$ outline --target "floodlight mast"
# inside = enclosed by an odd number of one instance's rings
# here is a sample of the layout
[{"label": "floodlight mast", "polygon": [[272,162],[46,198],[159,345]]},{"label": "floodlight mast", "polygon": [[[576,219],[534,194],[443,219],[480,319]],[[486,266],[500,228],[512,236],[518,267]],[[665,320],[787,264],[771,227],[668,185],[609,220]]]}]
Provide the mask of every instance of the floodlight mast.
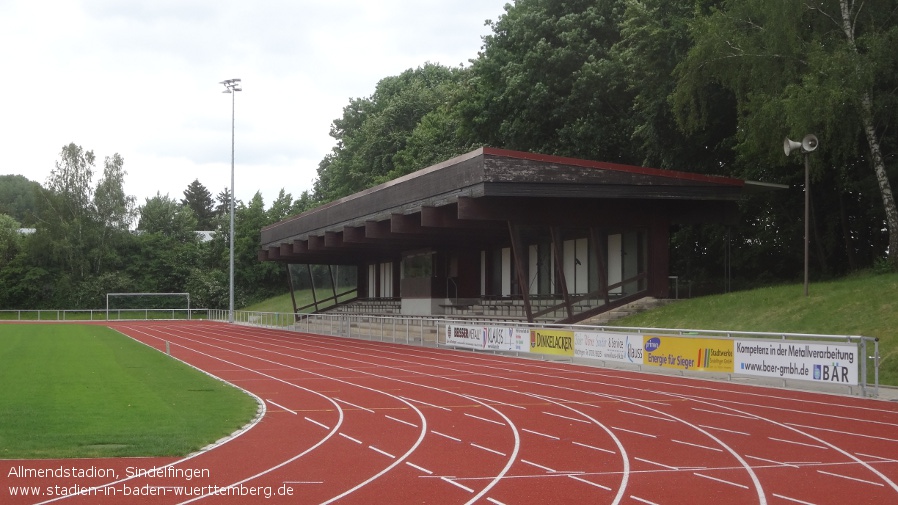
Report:
[{"label": "floodlight mast", "polygon": [[235,205],[234,184],[234,143],[235,121],[235,93],[243,90],[240,86],[241,79],[237,78],[233,79],[229,79],[219,82],[227,88],[222,92],[232,94],[232,139],[231,162],[231,175],[230,202],[229,206],[230,212],[229,279],[229,310],[228,319],[229,323],[234,323],[234,238],[235,232],[234,209]]}]

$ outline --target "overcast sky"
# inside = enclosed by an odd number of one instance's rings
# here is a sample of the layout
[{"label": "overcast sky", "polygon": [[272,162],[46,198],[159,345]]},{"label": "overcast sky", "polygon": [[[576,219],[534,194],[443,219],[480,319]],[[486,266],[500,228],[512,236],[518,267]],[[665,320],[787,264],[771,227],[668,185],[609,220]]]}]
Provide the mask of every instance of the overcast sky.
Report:
[{"label": "overcast sky", "polygon": [[190,182],[197,178],[214,196],[230,185],[231,127],[231,95],[222,93],[224,79],[241,78],[243,91],[236,94],[236,198],[247,202],[260,190],[267,209],[282,187],[295,198],[312,187],[318,163],[334,145],[328,129],[351,98],[371,96],[378,80],[430,62],[451,66],[470,65],[489,30],[483,21],[499,19],[508,0],[203,0],[0,0],[0,174],[19,174],[44,185],[64,145],[73,142],[98,156],[94,184],[102,174],[103,159],[118,152],[125,160],[125,190],[141,204],[158,192],[179,200]]}]

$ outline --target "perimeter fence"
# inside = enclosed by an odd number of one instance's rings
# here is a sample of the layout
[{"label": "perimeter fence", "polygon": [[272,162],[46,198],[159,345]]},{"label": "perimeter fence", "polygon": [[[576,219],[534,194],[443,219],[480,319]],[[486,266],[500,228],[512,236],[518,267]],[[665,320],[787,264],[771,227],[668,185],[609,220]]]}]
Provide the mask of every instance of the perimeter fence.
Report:
[{"label": "perimeter fence", "polygon": [[97,321],[137,320],[180,320],[207,319],[209,315],[209,309],[89,309],[69,310],[45,309],[43,310],[0,310],[0,321],[39,321],[44,322],[63,321],[74,322]]},{"label": "perimeter fence", "polygon": [[[537,323],[531,324],[514,319],[454,319],[420,316],[383,316],[352,314],[305,314],[235,311],[233,321],[238,324],[350,338],[429,347],[443,347],[575,363],[727,380],[868,396],[879,396],[879,343],[877,338],[857,335],[838,335],[575,325]],[[229,321],[228,310],[208,310],[208,320]]]}]

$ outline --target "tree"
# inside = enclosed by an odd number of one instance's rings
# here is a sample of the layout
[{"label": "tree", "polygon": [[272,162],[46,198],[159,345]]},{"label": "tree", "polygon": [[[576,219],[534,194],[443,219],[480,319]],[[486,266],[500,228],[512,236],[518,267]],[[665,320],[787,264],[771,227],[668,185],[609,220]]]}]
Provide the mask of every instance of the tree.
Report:
[{"label": "tree", "polygon": [[204,230],[213,230],[216,211],[213,206],[214,202],[211,194],[207,188],[200,183],[196,178],[187,188],[184,192],[184,199],[181,200],[181,204],[190,208],[193,212],[197,219],[197,231]]},{"label": "tree", "polygon": [[267,225],[281,220],[291,215],[291,211],[293,204],[292,195],[281,188],[277,197],[267,212]]},{"label": "tree", "polygon": [[[788,163],[779,148],[784,136],[817,132],[822,147],[812,157],[815,166],[811,188],[812,199],[822,197],[812,189],[821,183],[832,199],[816,206],[819,210],[846,209],[845,196],[857,191],[878,193],[883,211],[877,219],[888,229],[888,243],[879,253],[888,252],[889,262],[898,269],[898,216],[883,150],[886,130],[898,119],[895,47],[898,42],[898,21],[895,0],[852,1],[848,0],[728,0],[701,12],[691,28],[694,45],[677,69],[678,84],[672,99],[680,124],[688,130],[706,125],[710,115],[711,98],[706,92],[708,82],[718,83],[734,94],[739,125],[735,137],[735,149],[748,175],[767,174],[767,181],[778,177],[766,168]],[[873,169],[873,186],[866,186],[857,170],[863,164]],[[847,251],[853,247],[850,228],[840,232]],[[847,216],[834,215],[835,219],[816,219],[816,223],[848,222]],[[826,229],[816,228],[817,235],[824,237]],[[894,141],[888,139],[886,146],[894,151]]]},{"label": "tree", "polygon": [[229,189],[225,188],[218,194],[216,198],[215,213],[216,218],[220,218],[223,216],[229,216],[230,212],[230,204],[231,196]]},{"label": "tree", "polygon": [[90,242],[96,229],[92,226],[95,214],[92,205],[93,188],[92,181],[95,159],[93,152],[85,150],[71,142],[61,150],[60,157],[46,182],[46,188],[38,202],[37,240],[45,251],[41,254],[51,262],[59,264],[65,272],[76,280],[83,279],[90,270]]},{"label": "tree", "polygon": [[32,227],[35,223],[35,214],[37,210],[36,198],[39,194],[41,187],[39,183],[28,179],[20,175],[0,175],[0,212],[8,215],[20,222],[24,227]]},{"label": "tree", "polygon": [[183,242],[196,240],[196,218],[190,208],[182,205],[167,195],[161,195],[158,191],[155,197],[146,199],[146,204],[139,209],[140,220],[137,229],[144,233],[157,233]]},{"label": "tree", "polygon": [[129,233],[129,229],[135,214],[134,204],[135,200],[133,196],[124,194],[124,179],[126,172],[123,167],[124,159],[117,153],[111,157],[105,158],[103,178],[99,181],[95,190],[93,199],[95,218],[99,225],[98,230],[96,248],[94,252],[94,271],[99,274],[106,261],[115,258],[116,254],[109,245],[110,241]]},{"label": "tree", "polygon": [[18,252],[20,248],[19,224],[15,219],[8,215],[4,214],[0,214],[0,269],[6,266]]},{"label": "tree", "polygon": [[318,201],[325,202],[340,198],[424,166],[416,166],[415,160],[406,158],[402,166],[397,168],[396,155],[407,146],[410,136],[425,115],[437,109],[449,99],[462,77],[462,70],[428,63],[414,70],[408,70],[399,75],[385,78],[378,83],[372,96],[368,98],[353,98],[343,110],[342,118],[334,120],[330,134],[338,143],[319,164],[318,177],[314,186],[314,196]]},{"label": "tree", "polygon": [[547,2],[543,0],[521,0],[506,6],[506,12],[498,21],[490,23],[493,33],[485,37],[482,52],[473,63],[464,98],[459,105],[470,140],[498,147],[611,161],[632,161],[636,155],[629,147],[631,126],[628,111],[632,98],[618,67],[611,62],[611,49],[620,39],[619,25],[625,2],[621,0],[575,0],[563,2]]}]

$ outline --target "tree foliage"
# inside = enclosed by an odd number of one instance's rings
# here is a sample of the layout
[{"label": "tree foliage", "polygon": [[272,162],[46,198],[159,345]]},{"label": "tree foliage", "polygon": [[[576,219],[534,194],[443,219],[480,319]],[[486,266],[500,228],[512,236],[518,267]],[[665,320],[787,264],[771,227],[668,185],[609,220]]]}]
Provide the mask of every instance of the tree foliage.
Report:
[{"label": "tree foliage", "polygon": [[[228,307],[228,245],[229,212],[225,210],[211,220],[215,238],[207,243],[197,232],[197,219],[190,205],[159,193],[134,210],[134,197],[124,193],[124,159],[118,154],[105,158],[102,176],[94,187],[92,180],[96,159],[92,152],[73,144],[64,147],[45,187],[22,178],[5,178],[0,182],[35,191],[34,211],[36,232],[32,234],[19,234],[19,222],[9,215],[0,215],[0,308],[57,308],[102,309],[107,292],[192,292],[195,307],[224,308]],[[256,256],[262,227],[311,205],[308,192],[297,203],[283,189],[271,209],[266,210],[259,194],[247,207],[238,201],[235,218],[237,228],[236,299],[239,306],[287,289],[284,272],[275,265],[258,263]],[[185,190],[185,195],[204,194],[202,185],[196,180]],[[220,206],[228,208],[228,194],[225,190]],[[207,210],[211,208],[211,197],[204,202]],[[132,229],[136,217],[138,230]]]},{"label": "tree foliage", "polygon": [[0,213],[6,214],[18,221],[23,227],[32,227],[35,222],[35,216],[37,205],[36,200],[41,188],[40,184],[30,180],[20,175],[0,175]]},{"label": "tree foliage", "polygon": [[898,258],[890,185],[896,176],[895,135],[898,12],[896,0],[851,1],[847,0],[578,0],[562,2],[518,0],[490,25],[480,53],[443,88],[443,101],[423,115],[397,117],[382,113],[392,98],[412,95],[414,70],[381,82],[408,92],[386,94],[379,85],[371,99],[353,100],[331,130],[338,144],[320,164],[313,200],[325,203],[408,171],[401,167],[420,168],[482,145],[637,164],[786,184],[790,189],[741,203],[737,222],[728,226],[681,226],[673,229],[671,268],[713,282],[732,273],[746,283],[791,278],[801,271],[803,178],[799,159],[782,156],[782,137],[817,132],[822,147],[812,155],[812,272],[824,277],[870,266],[888,252]]},{"label": "tree foliage", "polygon": [[343,110],[343,116],[333,122],[330,134],[336,141],[336,146],[320,163],[314,189],[318,201],[329,201],[386,181],[427,165],[432,158],[420,162],[421,152],[406,152],[413,134],[424,117],[437,110],[454,95],[464,72],[460,69],[449,68],[433,64],[426,64],[416,69],[406,71],[398,76],[384,78],[377,85],[373,95],[367,98],[353,98]]},{"label": "tree foliage", "polygon": [[181,201],[181,204],[191,209],[197,221],[196,226],[197,231],[214,229],[214,225],[216,212],[214,206],[214,201],[210,192],[197,178],[184,191],[184,197]]},{"label": "tree foliage", "polygon": [[[779,148],[785,135],[800,139],[805,133],[816,132],[822,148],[813,154],[814,171],[811,189],[821,186],[812,199],[839,202],[832,208],[849,215],[857,202],[864,209],[871,198],[881,200],[879,216],[864,216],[884,223],[888,229],[888,249],[892,263],[898,267],[898,216],[888,174],[895,171],[894,161],[882,151],[893,152],[895,145],[887,133],[896,120],[896,72],[898,65],[894,50],[898,37],[895,0],[858,2],[846,0],[741,0],[725,1],[696,17],[690,29],[695,43],[677,68],[678,81],[672,103],[681,125],[688,130],[705,127],[712,115],[713,99],[706,91],[708,82],[718,83],[734,94],[739,125],[733,137],[743,176],[789,179],[767,167],[780,167],[779,173],[786,174],[787,160]],[[817,229],[819,247],[827,234],[841,235],[846,252],[855,249],[847,215],[826,221],[840,224],[844,230]],[[873,168],[871,176],[859,172]]]}]

